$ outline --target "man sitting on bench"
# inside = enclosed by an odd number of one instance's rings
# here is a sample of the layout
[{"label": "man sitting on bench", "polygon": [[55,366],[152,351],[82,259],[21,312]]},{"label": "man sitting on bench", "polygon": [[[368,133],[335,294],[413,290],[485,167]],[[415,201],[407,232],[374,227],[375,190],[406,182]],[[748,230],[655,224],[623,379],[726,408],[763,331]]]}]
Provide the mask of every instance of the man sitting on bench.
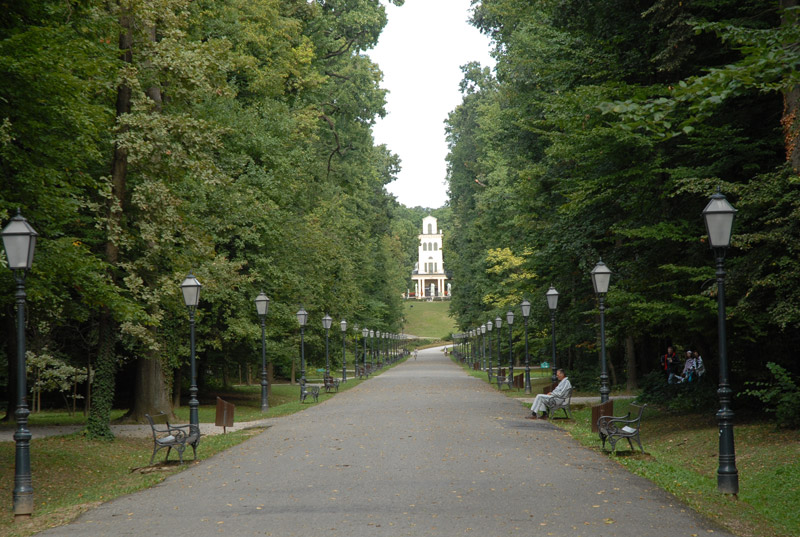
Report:
[{"label": "man sitting on bench", "polygon": [[559,384],[552,391],[547,394],[538,394],[533,403],[531,409],[532,414],[525,419],[540,419],[539,412],[543,412],[541,419],[547,419],[547,402],[555,398],[564,398],[571,388],[571,384],[563,369],[559,368],[556,373]]}]

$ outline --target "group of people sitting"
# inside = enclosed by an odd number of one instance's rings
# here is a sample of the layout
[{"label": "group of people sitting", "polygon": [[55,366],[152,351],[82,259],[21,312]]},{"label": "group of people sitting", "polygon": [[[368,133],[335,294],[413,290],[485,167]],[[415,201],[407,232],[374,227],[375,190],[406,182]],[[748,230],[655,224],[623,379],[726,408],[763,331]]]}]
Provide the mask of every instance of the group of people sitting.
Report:
[{"label": "group of people sitting", "polygon": [[703,360],[698,351],[685,350],[685,362],[683,362],[672,346],[669,346],[666,354],[661,357],[661,368],[669,385],[672,384],[697,381],[705,372],[705,366]]}]

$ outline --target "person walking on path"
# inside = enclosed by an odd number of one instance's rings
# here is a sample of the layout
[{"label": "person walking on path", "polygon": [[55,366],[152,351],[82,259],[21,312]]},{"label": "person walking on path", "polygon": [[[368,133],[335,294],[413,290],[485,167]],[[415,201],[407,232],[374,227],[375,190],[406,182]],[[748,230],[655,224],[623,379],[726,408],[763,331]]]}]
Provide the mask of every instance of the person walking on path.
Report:
[{"label": "person walking on path", "polygon": [[564,398],[571,388],[571,384],[563,369],[559,368],[556,373],[559,383],[556,388],[547,394],[538,394],[535,399],[531,407],[531,415],[526,419],[539,419],[538,412],[543,412],[541,419],[547,418],[548,413],[547,408],[547,403],[555,398]]}]

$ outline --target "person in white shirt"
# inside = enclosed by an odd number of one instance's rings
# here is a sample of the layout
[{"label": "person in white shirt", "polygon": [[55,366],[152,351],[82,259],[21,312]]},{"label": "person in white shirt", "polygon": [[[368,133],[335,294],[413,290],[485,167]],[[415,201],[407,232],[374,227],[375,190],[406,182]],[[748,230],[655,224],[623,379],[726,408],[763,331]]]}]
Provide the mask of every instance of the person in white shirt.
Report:
[{"label": "person in white shirt", "polygon": [[[566,376],[564,370],[559,368],[556,373],[559,384],[552,391],[547,394],[538,394],[535,399],[531,407],[531,415],[526,419],[543,419],[547,418],[548,407],[546,403],[555,398],[565,398],[568,392],[571,388],[571,384],[569,380]],[[542,412],[541,418],[537,413]]]}]

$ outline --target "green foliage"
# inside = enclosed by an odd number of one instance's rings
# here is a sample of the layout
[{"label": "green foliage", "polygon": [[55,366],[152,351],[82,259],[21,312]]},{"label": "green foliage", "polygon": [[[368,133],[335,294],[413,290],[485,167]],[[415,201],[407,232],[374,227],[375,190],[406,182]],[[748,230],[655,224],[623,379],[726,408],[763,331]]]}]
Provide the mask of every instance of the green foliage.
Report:
[{"label": "green foliage", "polygon": [[639,385],[642,391],[637,398],[637,402],[651,404],[677,414],[694,414],[714,407],[718,400],[716,386],[711,379],[711,375],[707,374],[703,375],[697,381],[677,384],[668,384],[662,371],[652,371],[640,379]]},{"label": "green foliage", "polygon": [[755,387],[750,388],[741,393],[742,396],[751,396],[760,400],[764,405],[765,411],[775,413],[777,423],[779,427],[794,428],[800,428],[800,388],[787,370],[772,361],[766,364],[773,377],[770,381],[749,381],[744,384]]},{"label": "green foliage", "polygon": [[[727,307],[733,381],[738,389],[751,367],[762,365],[767,356],[793,368],[792,350],[800,338],[795,264],[797,164],[785,164],[796,131],[796,109],[787,90],[796,86],[796,8],[780,11],[753,1],[716,0],[708,2],[610,2],[485,0],[475,9],[473,23],[495,41],[496,73],[471,63],[463,68],[462,103],[448,116],[448,176],[454,233],[445,238],[454,277],[453,314],[462,330],[474,327],[527,299],[532,303],[531,326],[549,327],[549,314],[543,298],[551,283],[559,292],[557,346],[573,377],[591,377],[597,362],[599,318],[588,273],[601,257],[614,273],[606,302],[606,339],[611,376],[635,386],[638,377],[657,366],[654,358],[670,344],[686,345],[713,359],[716,343],[716,293],[713,258],[707,247],[701,211],[718,184],[738,210],[732,249],[727,253]],[[707,396],[705,391],[677,397],[673,405],[700,409]],[[539,328],[533,347],[544,345],[548,330]],[[785,92],[785,108],[777,92]]]},{"label": "green foliage", "polygon": [[[298,348],[295,312],[302,304],[311,315],[307,336],[312,360],[319,346],[319,318],[326,313],[369,328],[399,332],[402,324],[401,296],[413,264],[407,247],[413,239],[400,207],[383,187],[394,178],[400,161],[387,148],[375,145],[370,130],[375,118],[385,113],[380,69],[362,52],[374,45],[387,17],[379,0],[330,2],[139,0],[121,5],[90,0],[66,3],[44,0],[11,6],[0,18],[0,195],[0,220],[5,221],[18,206],[41,235],[33,270],[28,279],[30,327],[40,347],[58,348],[66,357],[93,357],[96,371],[89,431],[95,437],[111,437],[107,426],[118,370],[128,371],[143,360],[157,360],[164,375],[156,392],[169,392],[173,370],[186,367],[189,355],[186,314],[177,285],[191,269],[204,286],[197,314],[198,358],[207,372],[260,362],[260,326],[251,300],[262,290],[272,299],[267,322],[268,356],[279,376],[288,376]],[[0,318],[9,320],[14,292],[0,293]],[[8,271],[0,272],[0,288],[14,288]],[[120,56],[119,40],[129,40]],[[138,391],[137,402],[151,396]]]}]

